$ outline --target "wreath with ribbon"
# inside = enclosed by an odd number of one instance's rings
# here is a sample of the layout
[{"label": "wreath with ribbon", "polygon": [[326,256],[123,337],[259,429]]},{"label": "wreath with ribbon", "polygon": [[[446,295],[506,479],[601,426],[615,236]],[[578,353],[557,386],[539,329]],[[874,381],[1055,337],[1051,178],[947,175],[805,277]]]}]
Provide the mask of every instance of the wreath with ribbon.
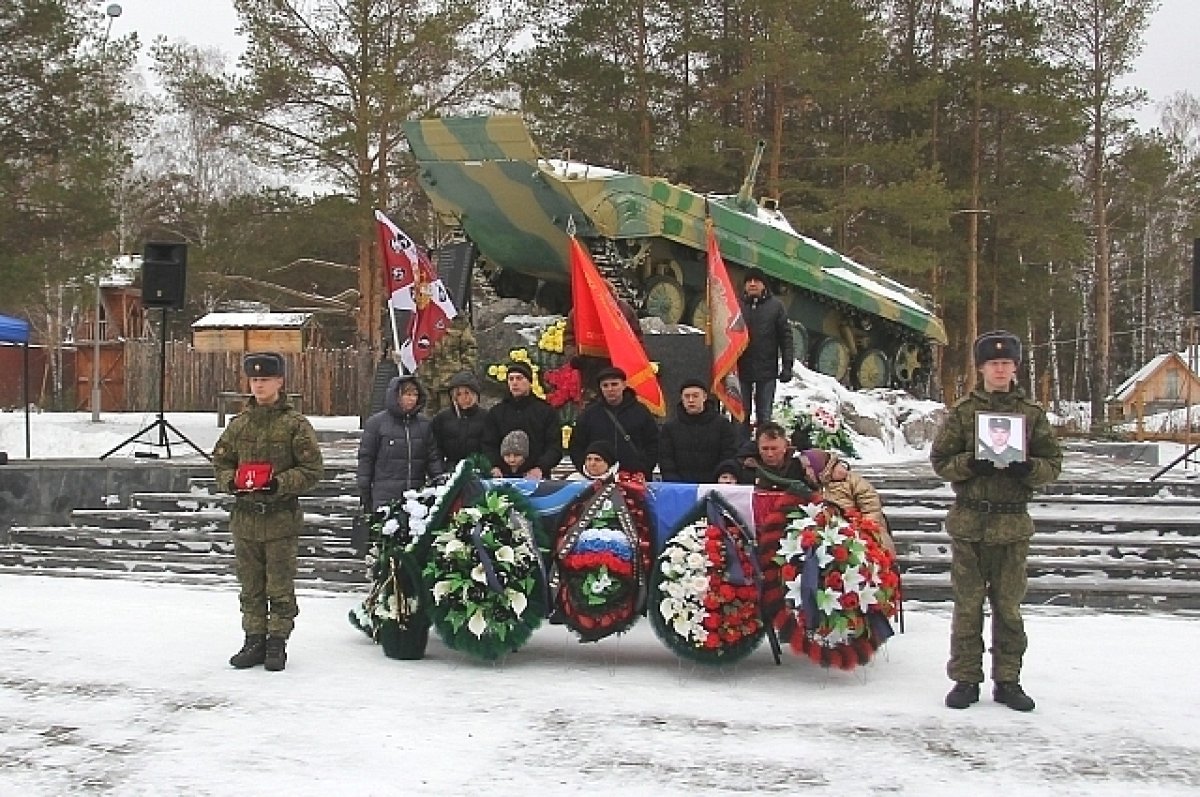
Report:
[{"label": "wreath with ribbon", "polygon": [[806,504],[791,512],[775,557],[785,591],[784,608],[776,619],[780,637],[794,649],[822,666],[850,670],[871,660],[876,650],[894,634],[889,621],[896,613],[899,597],[899,582],[893,555],[882,546],[870,530],[862,526],[857,511],[843,514],[830,504]]},{"label": "wreath with ribbon", "polygon": [[629,629],[639,616],[645,603],[646,585],[650,562],[650,541],[644,482],[627,474],[595,481],[568,511],[554,542],[550,589],[557,608],[557,616],[584,642],[595,641]]},{"label": "wreath with ribbon", "polygon": [[431,590],[432,604],[429,609],[434,629],[449,648],[491,661],[507,652],[519,649],[539,626],[546,612],[545,581],[533,513],[517,491],[498,485],[485,491],[476,477],[461,506],[450,514],[447,526],[433,537],[424,576]]},{"label": "wreath with ribbon", "polygon": [[649,612],[651,624],[659,638],[679,656],[705,664],[717,665],[735,662],[750,654],[761,643],[769,628],[762,614],[763,578],[758,565],[755,539],[731,507],[715,493],[709,493],[695,508],[667,543],[658,558],[651,578]]},{"label": "wreath with ribbon", "polygon": [[370,548],[366,558],[372,580],[370,591],[361,604],[350,611],[349,622],[382,646],[387,656],[398,659],[418,659],[424,657],[430,623],[428,594],[423,581],[422,572],[432,536],[427,531],[444,523],[446,515],[466,479],[466,468],[460,467],[446,482],[404,492],[401,498],[379,508],[368,517],[370,532]]}]

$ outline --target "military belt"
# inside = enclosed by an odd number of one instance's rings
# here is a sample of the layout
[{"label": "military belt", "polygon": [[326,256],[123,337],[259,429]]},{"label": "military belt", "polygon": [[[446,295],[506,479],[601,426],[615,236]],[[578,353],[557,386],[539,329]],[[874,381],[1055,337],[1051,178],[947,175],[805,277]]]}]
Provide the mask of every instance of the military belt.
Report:
[{"label": "military belt", "polygon": [[242,500],[235,503],[235,508],[253,514],[266,515],[276,512],[291,511],[295,509],[295,504],[289,501],[279,502],[273,502],[251,501]]},{"label": "military belt", "polygon": [[983,513],[1014,514],[1024,513],[1027,509],[1027,504],[1023,502],[1004,502],[963,498],[956,498],[956,505],[964,508]]}]

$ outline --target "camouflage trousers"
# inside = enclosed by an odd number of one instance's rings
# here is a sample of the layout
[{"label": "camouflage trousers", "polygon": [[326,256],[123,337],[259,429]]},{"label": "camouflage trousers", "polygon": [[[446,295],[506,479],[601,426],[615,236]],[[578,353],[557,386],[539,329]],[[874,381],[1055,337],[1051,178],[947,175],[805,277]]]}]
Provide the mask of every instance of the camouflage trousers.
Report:
[{"label": "camouflage trousers", "polygon": [[952,544],[952,583],[954,598],[950,653],[946,674],[955,682],[978,683],[985,681],[982,660],[984,650],[983,635],[985,597],[991,606],[992,679],[997,682],[1018,681],[1027,640],[1020,608],[1027,586],[1026,558],[1029,548],[1028,540],[995,546],[953,539]]},{"label": "camouflage trousers", "polygon": [[242,630],[248,634],[266,634],[287,639],[294,627],[294,619],[299,612],[295,592],[298,538],[293,536],[262,542],[249,541],[235,536],[234,541],[237,575],[240,586],[239,598],[242,616]]}]

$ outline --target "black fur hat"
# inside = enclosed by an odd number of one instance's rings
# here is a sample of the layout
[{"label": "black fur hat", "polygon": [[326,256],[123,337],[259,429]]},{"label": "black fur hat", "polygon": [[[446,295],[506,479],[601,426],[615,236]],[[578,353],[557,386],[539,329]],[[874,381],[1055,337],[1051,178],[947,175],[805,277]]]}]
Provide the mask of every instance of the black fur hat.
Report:
[{"label": "black fur hat", "polygon": [[989,360],[1000,359],[1009,359],[1017,363],[1021,362],[1021,343],[1017,336],[1005,330],[996,330],[980,335],[974,342],[973,351],[975,366],[979,367]]},{"label": "black fur hat", "polygon": [[282,355],[274,352],[259,352],[245,355],[243,362],[243,368],[247,377],[285,377],[285,361]]}]

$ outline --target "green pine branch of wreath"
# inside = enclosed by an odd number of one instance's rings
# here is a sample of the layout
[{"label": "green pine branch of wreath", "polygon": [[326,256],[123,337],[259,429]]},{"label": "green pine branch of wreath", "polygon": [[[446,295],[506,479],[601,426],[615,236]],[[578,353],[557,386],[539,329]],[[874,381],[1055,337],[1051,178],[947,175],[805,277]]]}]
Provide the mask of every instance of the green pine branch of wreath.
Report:
[{"label": "green pine branch of wreath", "polygon": [[805,406],[798,406],[795,397],[788,396],[775,409],[775,417],[778,422],[793,433],[800,432],[807,436],[813,448],[825,450],[836,450],[848,457],[858,457],[857,451],[846,424],[838,414],[823,405]]},{"label": "green pine branch of wreath", "polygon": [[432,602],[430,611],[433,627],[448,647],[484,660],[493,660],[524,645],[546,614],[545,586],[533,511],[512,487],[502,485],[476,492],[450,515],[447,527],[432,538],[429,559],[422,573],[431,590]]},{"label": "green pine branch of wreath", "polygon": [[406,491],[400,499],[381,507],[370,515],[370,547],[367,558],[372,580],[368,596],[349,613],[350,623],[382,646],[389,657],[403,659],[422,658],[426,646],[430,622],[428,593],[422,574],[433,535],[430,530],[443,527],[456,497],[473,474],[469,466],[460,466],[449,478],[423,488]]},{"label": "green pine branch of wreath", "polygon": [[708,665],[723,665],[739,661],[755,650],[766,636],[767,628],[762,613],[762,578],[757,566],[757,552],[754,540],[733,508],[715,493],[710,493],[693,507],[667,543],[655,563],[651,579],[648,615],[655,633],[670,649],[682,658]]}]

